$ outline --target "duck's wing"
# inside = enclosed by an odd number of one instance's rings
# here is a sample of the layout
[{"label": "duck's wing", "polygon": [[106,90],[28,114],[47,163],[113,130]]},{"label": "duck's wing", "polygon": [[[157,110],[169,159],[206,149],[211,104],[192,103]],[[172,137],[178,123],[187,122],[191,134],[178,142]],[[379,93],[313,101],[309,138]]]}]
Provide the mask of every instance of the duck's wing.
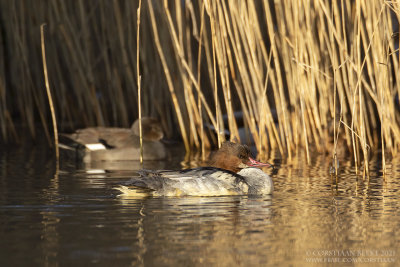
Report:
[{"label": "duck's wing", "polygon": [[183,177],[178,175],[179,171],[172,171],[164,170],[160,171],[143,169],[136,172],[140,175],[130,179],[130,180],[124,183],[124,185],[129,187],[131,186],[148,189],[155,191],[159,190],[163,190],[166,186],[170,186],[175,183],[178,183],[186,179],[191,179],[194,177],[187,176]]},{"label": "duck's wing", "polygon": [[206,177],[211,177],[219,181],[223,181],[227,183],[232,183],[232,184],[241,182],[245,182],[245,180],[242,176],[235,173],[231,171],[215,167],[199,167],[201,168],[196,168],[183,170],[179,171],[176,173],[170,174],[167,172],[163,172],[162,175],[165,176],[172,176],[177,175],[178,177],[183,175],[187,175],[193,177],[199,178]]},{"label": "duck's wing", "polygon": [[114,148],[121,149],[128,147],[133,147],[138,148],[140,147],[139,138],[138,136],[133,135],[130,129],[120,128],[105,128],[105,130],[100,132],[99,134],[99,138],[108,144],[110,148]]},{"label": "duck's wing", "polygon": [[146,177],[146,179],[150,178],[155,179],[161,183],[168,181],[173,181],[181,183],[181,182],[190,181],[213,180],[235,187],[239,186],[248,185],[243,176],[242,176],[230,171],[224,169],[213,167],[202,167],[198,168],[195,168],[176,171],[166,170],[157,171],[147,170],[142,170],[138,171],[141,177]]},{"label": "duck's wing", "polygon": [[247,193],[249,187],[242,176],[236,174],[225,170],[211,167],[191,169],[179,171],[160,171],[142,170],[138,171],[140,176],[134,177],[129,181],[124,184],[127,188],[131,187],[152,190],[155,194],[172,196],[177,195],[197,195],[201,196],[212,195],[230,195]]},{"label": "duck's wing", "polygon": [[98,129],[94,127],[90,128],[80,129],[75,132],[71,134],[60,134],[63,138],[68,138],[73,141],[82,145],[97,143],[99,138]]},{"label": "duck's wing", "polygon": [[[155,191],[164,188],[166,180],[166,179],[158,175],[154,172],[155,173],[150,173],[150,171],[145,170],[141,170],[137,172],[141,175],[140,176],[131,178],[131,179],[123,184],[126,186],[132,186],[136,187],[143,188]],[[147,175],[144,174],[149,174]]]}]

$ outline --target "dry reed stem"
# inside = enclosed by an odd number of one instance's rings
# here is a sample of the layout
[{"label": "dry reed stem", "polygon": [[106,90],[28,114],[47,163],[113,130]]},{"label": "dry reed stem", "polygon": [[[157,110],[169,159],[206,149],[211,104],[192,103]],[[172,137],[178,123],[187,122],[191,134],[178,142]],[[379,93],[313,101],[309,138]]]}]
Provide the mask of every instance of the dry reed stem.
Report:
[{"label": "dry reed stem", "polygon": [[188,139],[180,107],[176,96],[175,91],[170,73],[164,55],[158,35],[155,18],[154,13],[154,12],[151,1],[148,2],[148,3],[151,20],[154,37],[157,49],[162,63],[168,86],[173,102],[181,132],[185,147],[186,151],[190,151],[190,148]]},{"label": "dry reed stem", "polygon": [[44,28],[45,24],[42,24],[40,28],[41,32],[41,45],[42,51],[43,69],[47,94],[50,108],[51,112],[53,125],[54,135],[54,140],[56,156],[56,161],[58,165],[59,160],[59,156],[58,137],[58,133],[57,124],[54,106],[49,84],[46,57],[45,41],[44,32]]},{"label": "dry reed stem", "polygon": [[137,74],[137,80],[138,100],[138,105],[139,125],[139,129],[140,149],[140,164],[143,164],[143,140],[142,121],[142,117],[141,96],[141,85],[140,64],[140,56],[139,52],[140,44],[140,35],[141,5],[141,0],[139,0],[139,6],[137,10],[137,25],[136,52],[136,58],[137,66],[136,64]]},{"label": "dry reed stem", "polygon": [[5,100],[6,100],[6,92],[5,87],[2,80],[0,80],[0,100],[1,104],[0,109],[0,124],[3,138],[7,143],[8,137],[7,133],[6,120],[6,116],[7,108]]},{"label": "dry reed stem", "polygon": [[177,36],[172,20],[170,13],[167,7],[165,5],[165,10],[169,24],[173,42],[175,48],[178,54],[180,60],[179,64],[180,62],[184,68],[187,72],[188,76],[192,82],[200,97],[213,126],[217,129],[217,123],[215,117],[213,116],[206,99],[201,91],[198,83],[184,57],[183,49],[181,45],[179,44]]},{"label": "dry reed stem", "polygon": [[[202,44],[204,25],[204,23],[205,3],[203,2],[201,6],[201,10],[200,29],[198,38],[199,44],[198,54],[197,61],[197,82],[200,88],[201,80],[201,58]],[[205,142],[209,142],[204,133],[204,127],[203,118],[202,105],[200,96],[198,96],[198,101],[197,105],[199,116],[200,131],[201,149],[201,159],[204,163],[205,159]]]},{"label": "dry reed stem", "polygon": [[[192,134],[191,137],[191,141],[193,140],[195,148],[199,149],[200,145],[200,141],[198,136],[198,132],[195,126],[199,124],[199,115],[197,111],[197,104],[194,97],[193,93],[191,80],[187,76],[183,77],[185,85],[184,88],[184,94],[187,108],[188,108],[189,121]],[[185,33],[186,39],[185,37],[187,52],[189,69],[193,69],[194,64],[193,60],[191,44],[190,28],[187,23],[185,29]],[[185,8],[185,15],[188,20],[189,17],[189,10]],[[191,105],[187,105],[189,103]]]}]

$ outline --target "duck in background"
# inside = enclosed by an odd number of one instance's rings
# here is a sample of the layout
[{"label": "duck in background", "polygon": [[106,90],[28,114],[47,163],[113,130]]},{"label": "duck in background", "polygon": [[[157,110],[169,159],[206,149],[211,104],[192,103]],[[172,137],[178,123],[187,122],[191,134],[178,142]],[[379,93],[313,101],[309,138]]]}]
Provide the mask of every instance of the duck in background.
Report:
[{"label": "duck in background", "polygon": [[[139,120],[136,120],[130,128],[100,127],[95,127],[80,129],[71,134],[60,134],[60,148],[63,150],[75,151],[78,155],[84,162],[105,161],[117,161],[140,160]],[[165,159],[167,154],[164,144],[160,141],[164,135],[160,124],[157,119],[150,117],[142,117],[143,144],[143,160],[156,160]]]},{"label": "duck in background", "polygon": [[273,182],[270,176],[265,173],[261,170],[253,167],[271,167],[272,165],[268,163],[262,163],[257,161],[251,157],[250,149],[245,145],[229,142],[224,142],[219,150],[213,154],[209,163],[210,167],[202,167],[177,171],[173,171],[165,170],[161,171],[143,170],[138,171],[140,176],[133,178],[125,184],[115,188],[121,192],[123,196],[182,196],[186,195],[195,196],[212,196],[235,195],[260,195],[271,194],[273,190]]}]

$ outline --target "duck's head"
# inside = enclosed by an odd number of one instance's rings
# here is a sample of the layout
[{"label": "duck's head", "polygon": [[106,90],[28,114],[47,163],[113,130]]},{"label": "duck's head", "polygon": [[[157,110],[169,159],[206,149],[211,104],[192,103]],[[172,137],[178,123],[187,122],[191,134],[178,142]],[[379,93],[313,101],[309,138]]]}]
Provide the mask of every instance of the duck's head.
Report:
[{"label": "duck's head", "polygon": [[210,162],[211,166],[220,168],[235,172],[236,173],[245,168],[252,167],[270,167],[274,165],[267,163],[263,163],[259,162],[252,158],[250,150],[248,146],[227,141],[221,145],[219,150],[212,155]]},{"label": "duck's head", "polygon": [[[142,126],[143,140],[148,141],[157,141],[163,138],[164,134],[159,121],[157,119],[150,117],[142,117]],[[139,127],[139,119],[137,119],[133,124],[131,128],[132,131],[134,135],[139,136],[140,136]]]}]

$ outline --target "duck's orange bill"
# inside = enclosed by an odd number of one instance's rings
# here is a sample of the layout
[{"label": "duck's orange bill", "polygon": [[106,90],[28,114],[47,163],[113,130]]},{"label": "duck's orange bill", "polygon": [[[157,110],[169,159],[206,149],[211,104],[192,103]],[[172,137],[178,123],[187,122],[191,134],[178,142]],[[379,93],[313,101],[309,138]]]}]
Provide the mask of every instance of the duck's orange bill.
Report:
[{"label": "duck's orange bill", "polygon": [[273,167],[273,165],[269,163],[264,163],[257,161],[254,159],[250,157],[249,158],[249,162],[247,164],[248,166],[255,167]]}]

